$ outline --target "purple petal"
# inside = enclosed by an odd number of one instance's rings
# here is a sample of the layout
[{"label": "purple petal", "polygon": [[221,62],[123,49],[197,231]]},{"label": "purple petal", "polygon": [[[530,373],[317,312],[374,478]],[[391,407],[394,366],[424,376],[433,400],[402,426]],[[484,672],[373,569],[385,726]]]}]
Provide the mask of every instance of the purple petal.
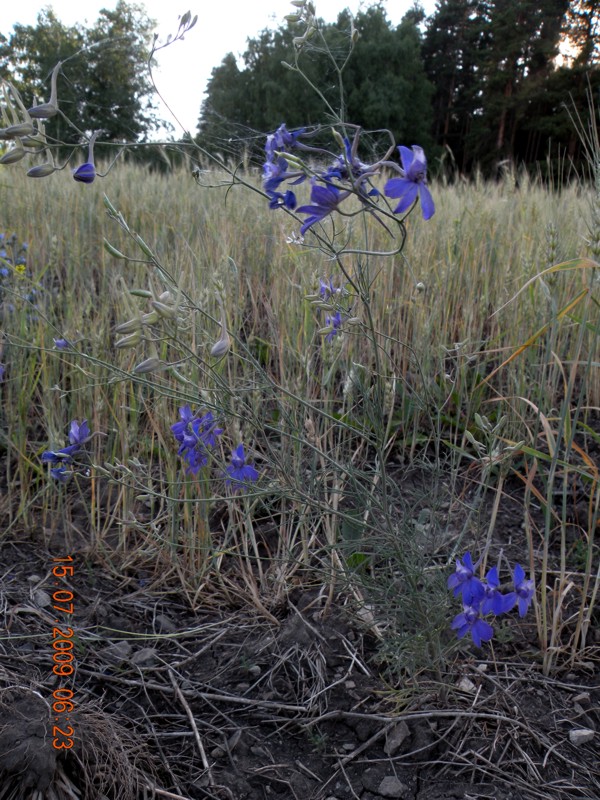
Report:
[{"label": "purple petal", "polygon": [[435,214],[435,207],[433,199],[429,190],[425,184],[421,183],[419,187],[419,192],[421,203],[423,219],[428,220]]}]

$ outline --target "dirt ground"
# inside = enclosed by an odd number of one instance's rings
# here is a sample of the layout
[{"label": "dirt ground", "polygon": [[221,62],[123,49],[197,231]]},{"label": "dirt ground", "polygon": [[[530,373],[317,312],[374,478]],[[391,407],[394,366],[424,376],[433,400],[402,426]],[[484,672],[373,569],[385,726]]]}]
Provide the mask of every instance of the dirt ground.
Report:
[{"label": "dirt ground", "polygon": [[[31,797],[37,800],[131,800],[157,798],[240,800],[378,800],[385,797],[406,800],[518,800],[600,798],[600,637],[595,630],[585,658],[545,677],[527,629],[492,647],[477,649],[467,643],[445,664],[442,675],[422,674],[417,682],[390,677],[371,626],[359,622],[342,590],[331,599],[318,586],[294,588],[268,619],[254,609],[189,601],[174,582],[141,573],[123,574],[111,568],[107,555],[90,554],[83,541],[71,541],[73,575],[57,580],[51,569],[65,557],[64,542],[39,530],[7,534],[0,545],[0,610],[4,627],[0,643],[0,800]],[[518,505],[501,502],[493,537],[508,544],[519,518]],[[62,638],[73,642],[73,674],[55,675],[52,641]],[[53,608],[55,587],[74,594],[73,610]],[[73,708],[51,705],[73,690]]]}]

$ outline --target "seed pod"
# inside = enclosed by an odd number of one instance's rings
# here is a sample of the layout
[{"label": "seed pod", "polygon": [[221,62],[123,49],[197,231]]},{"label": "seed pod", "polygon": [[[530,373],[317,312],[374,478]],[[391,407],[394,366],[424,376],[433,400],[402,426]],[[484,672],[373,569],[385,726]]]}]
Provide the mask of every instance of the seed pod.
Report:
[{"label": "seed pod", "polygon": [[175,307],[167,305],[157,300],[154,300],[150,303],[160,316],[168,319],[172,319],[176,316],[177,310]]},{"label": "seed pod", "polygon": [[115,347],[121,349],[134,347],[138,345],[141,341],[141,332],[138,330],[127,336],[119,340],[115,343]]},{"label": "seed pod", "polygon": [[141,319],[143,325],[151,325],[155,324],[159,321],[160,317],[157,311],[154,310],[150,312],[143,315]]},{"label": "seed pod", "polygon": [[57,168],[52,164],[47,162],[33,167],[28,170],[26,174],[28,177],[35,178],[43,178],[48,176],[52,174]]},{"label": "seed pod", "polygon": [[134,318],[126,322],[120,324],[115,327],[114,331],[118,334],[130,334],[141,330],[142,324],[141,320],[138,318]]},{"label": "seed pod", "polygon": [[126,256],[120,251],[116,248],[104,237],[103,243],[104,249],[110,254],[114,257],[121,260],[128,260]]},{"label": "seed pod", "polygon": [[149,373],[155,370],[161,366],[161,361],[156,357],[150,357],[140,363],[134,367],[133,372],[136,374],[144,374]]}]

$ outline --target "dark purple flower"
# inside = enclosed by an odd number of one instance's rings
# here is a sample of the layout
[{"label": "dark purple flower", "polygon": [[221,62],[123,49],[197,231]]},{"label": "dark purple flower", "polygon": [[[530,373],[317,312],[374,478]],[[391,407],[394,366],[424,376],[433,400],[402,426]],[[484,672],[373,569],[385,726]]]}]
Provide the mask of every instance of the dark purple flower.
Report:
[{"label": "dark purple flower", "polygon": [[258,481],[259,474],[252,463],[248,463],[245,456],[243,444],[239,444],[237,448],[232,452],[231,459],[231,465],[226,468],[226,475],[227,473],[226,484],[235,492],[242,491],[249,486],[247,485]]},{"label": "dark purple flower", "polygon": [[325,322],[326,328],[331,328],[325,337],[326,342],[331,342],[335,337],[337,335],[341,333],[341,328],[343,321],[340,310],[333,315],[326,316]]},{"label": "dark purple flower", "polygon": [[328,280],[320,279],[319,293],[321,297],[324,301],[328,301],[332,297],[336,295],[342,295],[346,293],[346,290],[342,287],[336,287],[333,282],[333,277]]},{"label": "dark purple flower", "polygon": [[77,420],[73,420],[70,427],[69,438],[71,445],[80,447],[82,445],[89,439],[91,435],[87,420],[83,419],[81,425]]},{"label": "dark purple flower", "polygon": [[471,634],[473,642],[477,647],[481,647],[481,641],[490,641],[493,636],[493,629],[491,625],[481,618],[479,608],[475,605],[464,605],[463,612],[457,615],[451,624],[451,628],[457,631],[458,638],[464,637],[467,633]]},{"label": "dark purple flower", "polygon": [[484,597],[485,591],[483,584],[474,574],[476,566],[473,565],[471,554],[468,551],[463,558],[463,562],[458,558],[456,562],[456,570],[448,579],[447,584],[448,588],[452,590],[455,597],[461,594],[463,603],[467,606],[477,603]]},{"label": "dark purple flower", "polygon": [[94,182],[96,175],[95,166],[93,162],[86,162],[73,171],[73,177],[75,181],[81,182],[86,184],[90,184]]},{"label": "dark purple flower", "polygon": [[348,193],[341,194],[339,189],[331,184],[323,185],[314,182],[311,192],[311,204],[302,206],[297,209],[298,213],[307,214],[311,215],[304,222],[301,227],[301,235],[304,235],[307,230],[313,225],[321,221],[336,209],[341,201],[346,197]]},{"label": "dark purple flower", "polygon": [[275,152],[281,152],[288,151],[292,149],[296,143],[297,139],[305,132],[304,128],[292,132],[288,131],[285,122],[272,134],[268,135],[265,147],[266,156],[269,161],[273,161],[276,157]]},{"label": "dark purple flower", "polygon": [[399,178],[392,178],[386,184],[384,190],[386,196],[393,198],[399,198],[400,201],[393,213],[403,213],[408,210],[419,196],[421,203],[423,217],[426,221],[431,218],[435,212],[434,202],[427,186],[427,162],[422,148],[414,145],[411,150],[404,146],[399,146],[404,176]]},{"label": "dark purple flower", "polygon": [[269,204],[269,208],[274,209],[282,206],[291,210],[295,209],[297,202],[295,194],[291,190],[287,190],[285,193],[277,192],[268,192],[270,200]]},{"label": "dark purple flower", "polygon": [[217,436],[221,435],[223,431],[217,427],[211,411],[200,417],[194,415],[188,405],[179,408],[181,420],[170,427],[180,446],[177,453],[182,456],[187,463],[187,471],[195,475],[208,463],[208,450],[213,448],[217,442]]},{"label": "dark purple flower", "polygon": [[481,613],[484,615],[491,613],[497,616],[502,614],[510,610],[514,604],[514,599],[510,594],[504,595],[500,590],[500,583],[497,568],[493,567],[487,573],[484,584],[484,596],[481,602]]},{"label": "dark purple flower", "polygon": [[514,597],[512,604],[517,603],[520,617],[525,617],[533,598],[535,591],[534,583],[533,579],[526,579],[524,571],[520,564],[516,564],[513,573],[515,592],[510,594]]},{"label": "dark purple flower", "polygon": [[6,368],[4,364],[2,363],[0,363],[0,381],[1,383],[4,379]]},{"label": "dark purple flower", "polygon": [[73,171],[73,176],[74,180],[88,184],[90,184],[95,180],[96,172],[93,153],[95,141],[100,131],[96,131],[91,137],[89,141],[88,152],[88,160]]}]

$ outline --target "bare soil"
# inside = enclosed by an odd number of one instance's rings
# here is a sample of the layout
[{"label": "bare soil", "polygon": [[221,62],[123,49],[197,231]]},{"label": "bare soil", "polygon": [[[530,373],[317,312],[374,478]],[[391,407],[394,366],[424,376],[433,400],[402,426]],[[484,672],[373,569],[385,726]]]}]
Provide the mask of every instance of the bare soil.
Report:
[{"label": "bare soil", "polygon": [[[360,622],[341,591],[332,598],[318,586],[298,586],[265,616],[245,604],[185,595],[175,577],[112,569],[108,554],[91,553],[83,539],[69,538],[74,574],[57,582],[51,568],[65,555],[65,540],[39,530],[12,532],[0,544],[0,607],[5,629],[0,641],[0,800],[29,797],[38,800],[130,800],[160,798],[239,800],[378,800],[385,797],[406,800],[522,800],[600,799],[600,641],[596,630],[584,659],[543,676],[530,620],[493,646],[478,650],[466,642],[437,673],[401,679],[384,663],[373,627]],[[494,528],[494,543],[510,549],[519,517],[520,488],[508,486]],[[74,673],[60,677],[53,672],[57,621],[60,631],[66,624],[72,631]],[[57,586],[74,594],[73,614],[55,611],[52,596]],[[61,687],[73,690],[73,711],[55,710],[53,692]],[[492,514],[493,498],[486,499],[485,516]]]}]

